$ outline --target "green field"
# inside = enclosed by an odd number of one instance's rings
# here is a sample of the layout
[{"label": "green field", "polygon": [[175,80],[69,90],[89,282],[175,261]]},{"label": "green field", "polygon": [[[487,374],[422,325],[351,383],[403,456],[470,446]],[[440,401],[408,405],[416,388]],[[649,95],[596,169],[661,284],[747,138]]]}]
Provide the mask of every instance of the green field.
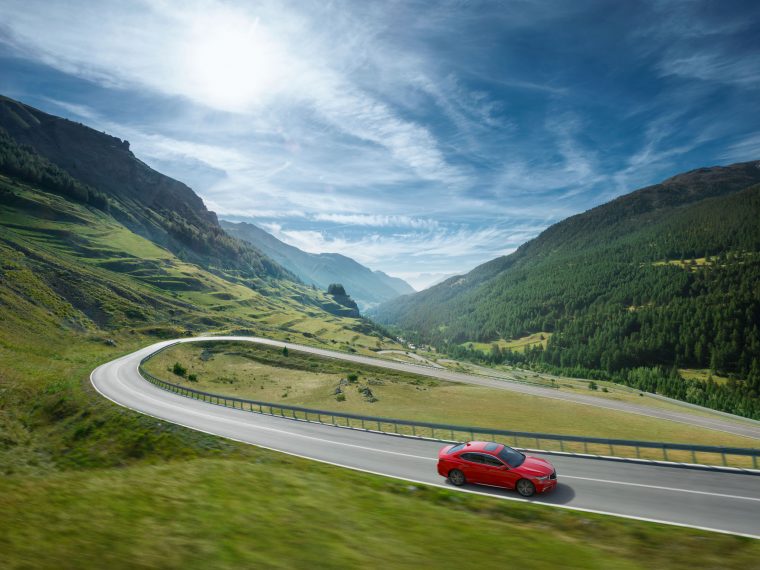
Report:
[{"label": "green field", "polygon": [[679,369],[678,371],[682,378],[689,380],[697,380],[702,382],[706,382],[710,379],[719,384],[724,384],[728,382],[730,378],[713,373],[708,369]]},{"label": "green field", "polygon": [[[146,363],[146,370],[159,377],[200,390],[269,402],[395,418],[522,431],[547,432],[576,435],[744,447],[756,446],[756,440],[660,419],[491,388],[447,382],[419,376],[325,359],[291,350],[286,357],[279,349],[248,343],[225,343],[181,344],[164,351]],[[171,371],[176,362],[187,368],[186,376],[178,376]],[[359,377],[354,383],[345,380],[352,371]],[[363,391],[369,388],[373,401]]]},{"label": "green field", "polygon": [[531,348],[541,346],[545,349],[552,333],[548,332],[537,332],[523,337],[511,339],[499,339],[491,343],[469,342],[463,343],[462,346],[481,351],[485,353],[489,353],[493,345],[497,345],[500,349],[508,349],[517,352],[522,352],[527,348]]}]

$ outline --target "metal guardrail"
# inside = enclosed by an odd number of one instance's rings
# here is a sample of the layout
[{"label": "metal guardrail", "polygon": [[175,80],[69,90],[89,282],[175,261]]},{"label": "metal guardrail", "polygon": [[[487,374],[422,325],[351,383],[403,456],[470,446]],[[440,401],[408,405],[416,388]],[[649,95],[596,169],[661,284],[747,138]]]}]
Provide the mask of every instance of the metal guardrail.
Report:
[{"label": "metal guardrail", "polygon": [[712,446],[602,438],[543,433],[527,432],[426,422],[370,416],[259,401],[212,393],[174,384],[156,377],[145,370],[143,365],[152,357],[173,345],[169,345],[141,360],[139,367],[140,374],[148,381],[158,387],[189,398],[244,411],[339,427],[447,442],[482,439],[503,443],[521,449],[530,449],[592,455],[602,455],[627,458],[647,459],[729,466],[729,458],[731,466],[758,468],[760,449]]}]

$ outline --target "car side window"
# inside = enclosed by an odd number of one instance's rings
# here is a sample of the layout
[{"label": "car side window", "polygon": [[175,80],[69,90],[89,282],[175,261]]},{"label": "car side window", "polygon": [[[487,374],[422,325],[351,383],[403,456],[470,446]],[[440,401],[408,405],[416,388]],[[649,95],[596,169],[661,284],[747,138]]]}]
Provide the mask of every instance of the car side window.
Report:
[{"label": "car side window", "polygon": [[485,464],[489,466],[500,467],[502,467],[504,464],[493,456],[488,456],[484,455],[483,458]]},{"label": "car side window", "polygon": [[460,456],[461,460],[462,459],[469,462],[481,464],[484,463],[484,459],[482,455],[474,453],[465,453]]}]

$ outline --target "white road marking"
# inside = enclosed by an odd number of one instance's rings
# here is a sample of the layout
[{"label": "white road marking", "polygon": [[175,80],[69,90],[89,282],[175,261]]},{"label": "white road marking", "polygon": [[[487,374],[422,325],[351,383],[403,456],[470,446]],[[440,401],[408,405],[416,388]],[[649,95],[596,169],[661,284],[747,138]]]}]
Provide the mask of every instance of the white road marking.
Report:
[{"label": "white road marking", "polygon": [[620,485],[654,489],[677,492],[705,495],[725,498],[760,502],[760,498],[732,495],[710,492],[687,489],[637,483],[621,481],[598,479],[585,477],[565,475],[558,474],[558,480],[563,479],[576,479],[608,484]]}]

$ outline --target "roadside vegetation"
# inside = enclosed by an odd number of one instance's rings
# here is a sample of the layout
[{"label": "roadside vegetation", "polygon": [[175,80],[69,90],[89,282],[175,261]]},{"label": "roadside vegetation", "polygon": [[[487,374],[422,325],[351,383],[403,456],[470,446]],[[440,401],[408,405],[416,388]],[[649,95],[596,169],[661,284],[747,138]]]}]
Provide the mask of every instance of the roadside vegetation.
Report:
[{"label": "roadside vegetation", "polygon": [[[393,418],[521,431],[546,432],[573,435],[744,447],[756,446],[756,440],[681,423],[503,390],[443,381],[432,378],[339,361],[291,350],[285,356],[280,349],[244,342],[181,343],[160,353],[146,363],[146,371],[167,381],[212,393],[331,411],[338,411]],[[625,394],[626,399],[642,405],[646,399],[634,394]],[[661,453],[642,450],[641,455],[661,458]],[[690,461],[689,457],[671,453],[673,459]],[[194,378],[175,372],[178,366]],[[663,403],[652,399],[654,408]],[[588,392],[590,387],[583,385],[583,391]],[[745,459],[736,459],[742,466]],[[678,406],[680,412],[689,410]]]}]

